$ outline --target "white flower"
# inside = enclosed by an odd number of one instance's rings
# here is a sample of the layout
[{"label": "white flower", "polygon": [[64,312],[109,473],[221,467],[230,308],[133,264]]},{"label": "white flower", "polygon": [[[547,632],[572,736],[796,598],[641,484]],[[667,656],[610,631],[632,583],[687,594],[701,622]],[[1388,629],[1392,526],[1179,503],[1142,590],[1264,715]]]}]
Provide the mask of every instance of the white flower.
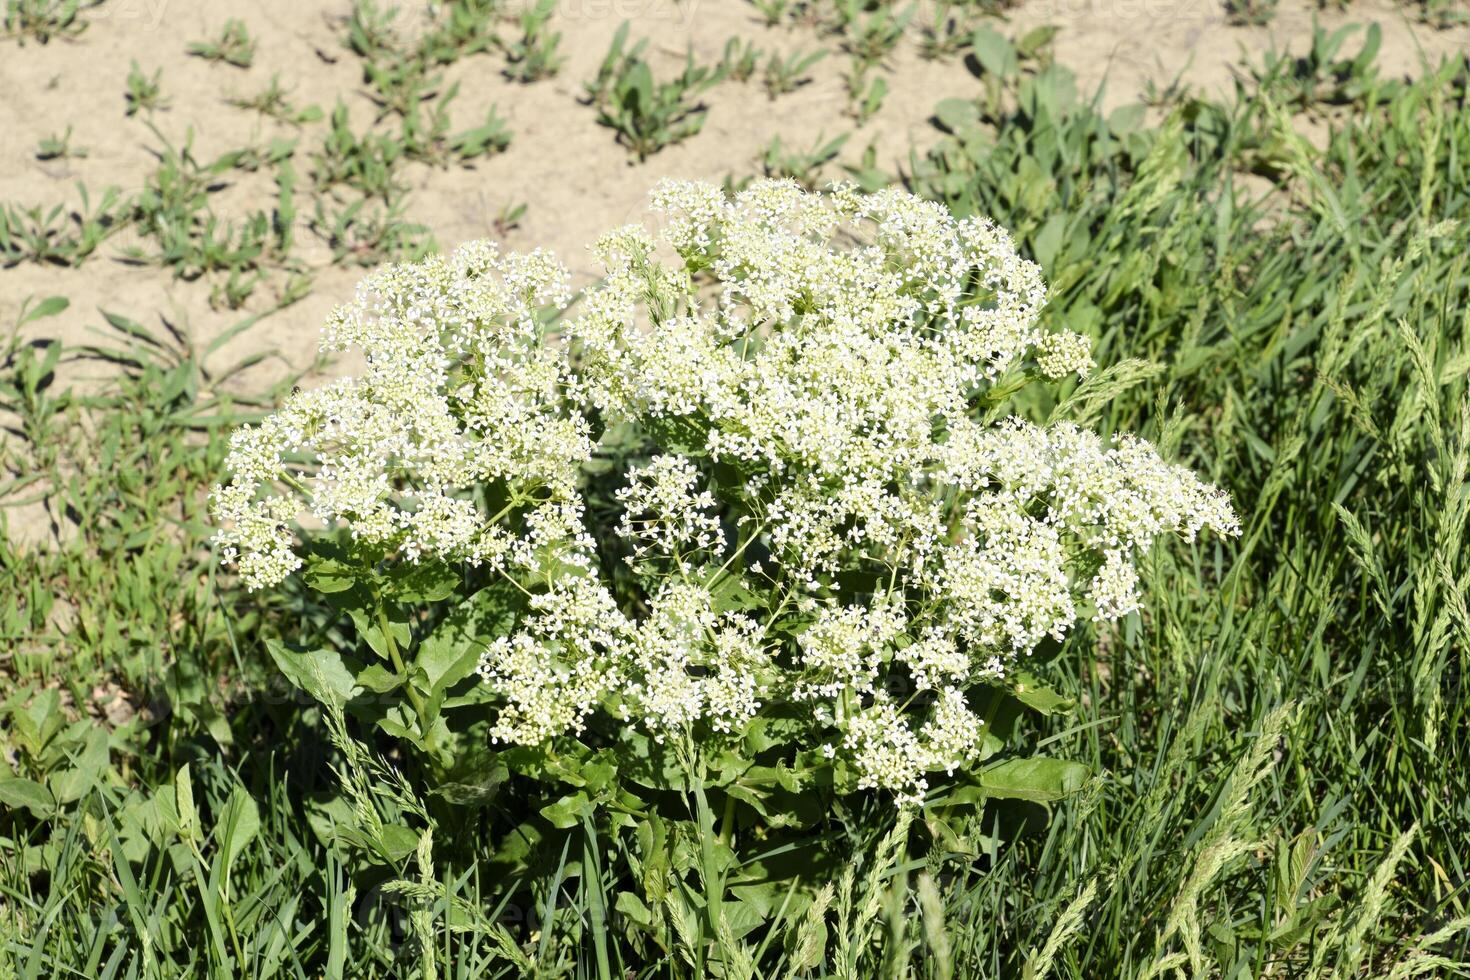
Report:
[{"label": "white flower", "polygon": [[1036,358],[1040,369],[1046,377],[1059,380],[1073,373],[1083,379],[1093,367],[1091,338],[1068,331],[1041,336],[1036,345]]},{"label": "white flower", "polygon": [[663,556],[676,557],[699,551],[719,553],[725,549],[725,537],[719,521],[712,513],[716,505],[713,495],[707,490],[698,490],[699,472],[687,458],[670,455],[655,456],[647,466],[630,468],[628,485],[617,490],[616,497],[625,507],[617,532],[634,545],[634,556],[641,557],[651,551]]},{"label": "white flower", "polygon": [[[675,732],[734,733],[774,704],[799,705],[812,747],[903,802],[922,800],[931,773],[956,771],[975,760],[984,732],[967,699],[975,684],[998,683],[1042,640],[1065,637],[1087,605],[1108,620],[1139,608],[1137,560],[1161,534],[1240,533],[1227,497],[1131,435],[1105,439],[1068,421],[1046,426],[986,414],[996,390],[1084,375],[1093,367],[1089,339],[1040,324],[1047,285],[1004,230],[984,218],[956,219],[943,207],[894,188],[865,196],[848,184],[814,195],[790,181],[758,181],[731,198],[708,183],[667,182],[652,195],[664,219],[661,243],[638,225],[614,230],[592,246],[606,273],[555,333],[542,314],[567,302],[566,272],[545,252],[503,255],[488,242],[374,274],[327,323],[323,346],[361,352],[364,373],[292,396],[275,415],[233,437],[228,481],[212,495],[222,551],[252,588],[279,582],[299,566],[291,528],[301,512],[343,527],[391,561],[465,561],[509,578],[530,597],[513,631],[489,644],[480,667],[500,706],[493,737],[526,745],[581,731],[599,710],[662,739]],[[641,464],[592,473],[598,431],[631,432]],[[612,488],[621,512],[613,528],[586,527],[589,480]],[[600,542],[631,551],[632,583],[604,581]]]}]

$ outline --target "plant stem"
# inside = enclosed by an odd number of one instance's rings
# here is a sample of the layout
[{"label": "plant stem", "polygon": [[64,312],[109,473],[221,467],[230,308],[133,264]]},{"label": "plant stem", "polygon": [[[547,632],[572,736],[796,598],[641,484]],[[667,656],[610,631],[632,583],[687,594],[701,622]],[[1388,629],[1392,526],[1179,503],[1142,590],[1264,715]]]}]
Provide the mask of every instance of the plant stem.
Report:
[{"label": "plant stem", "polygon": [[720,833],[720,840],[729,847],[732,843],[735,821],[735,807],[736,801],[734,796],[727,795],[722,817]]},{"label": "plant stem", "polygon": [[613,976],[608,955],[606,909],[603,899],[601,871],[597,853],[597,844],[594,829],[590,818],[584,818],[583,855],[583,867],[582,880],[588,896],[595,956],[600,980],[612,980]]},{"label": "plant stem", "polygon": [[420,735],[428,748],[433,749],[433,738],[427,726],[426,707],[421,695],[413,685],[406,672],[405,665],[392,632],[392,625],[387,614],[386,605],[379,596],[376,601],[378,622],[390,660],[397,674],[417,717]]}]

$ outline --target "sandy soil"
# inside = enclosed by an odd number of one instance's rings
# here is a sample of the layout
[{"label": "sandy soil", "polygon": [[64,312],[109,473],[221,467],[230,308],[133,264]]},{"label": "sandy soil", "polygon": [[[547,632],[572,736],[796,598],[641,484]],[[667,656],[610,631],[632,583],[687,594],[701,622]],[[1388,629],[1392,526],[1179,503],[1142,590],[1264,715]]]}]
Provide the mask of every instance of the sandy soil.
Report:
[{"label": "sandy soil", "polygon": [[[508,152],[470,167],[411,167],[410,217],[429,226],[441,247],[495,234],[495,220],[507,204],[530,205],[519,227],[502,237],[509,248],[552,247],[584,281],[593,273],[583,247],[603,230],[641,218],[647,188],[664,174],[713,179],[750,172],[773,135],[797,147],[855,129],[843,155],[853,160],[872,144],[889,170],[938,137],[929,116],[939,98],[976,94],[981,84],[961,60],[924,62],[911,40],[900,50],[887,74],[891,92],[881,112],[861,128],[843,113],[846,100],[836,39],[799,28],[767,29],[743,0],[561,0],[556,20],[567,60],[558,77],[527,86],[505,80],[499,53],[475,55],[450,67],[447,80],[462,83],[455,124],[468,126],[494,103],[515,135]],[[297,130],[228,104],[227,98],[258,93],[276,73],[297,103],[330,107],[339,97],[364,124],[372,117],[357,58],[343,45],[347,0],[316,4],[271,0],[244,7],[217,1],[111,0],[84,13],[91,26],[77,39],[40,44],[0,41],[0,199],[29,206],[79,201],[78,181],[97,197],[108,184],[134,192],[155,167],[158,141],[146,115],[125,116],[124,81],[134,59],[147,74],[160,67],[168,108],[151,117],[160,135],[178,144],[192,131],[199,159],[279,136],[300,136],[296,165],[306,186],[311,147],[321,139],[322,122]],[[1283,0],[1270,29],[1228,27],[1219,0],[1029,0],[997,29],[1016,36],[1037,25],[1056,24],[1055,59],[1077,72],[1084,92],[1105,85],[1105,104],[1135,101],[1148,78],[1164,85],[1176,76],[1209,93],[1226,93],[1242,59],[1256,62],[1273,45],[1301,53],[1309,43],[1315,8],[1300,0]],[[580,97],[624,18],[633,23],[633,37],[649,36],[655,68],[673,71],[689,46],[700,61],[715,62],[732,36],[750,38],[763,50],[835,49],[813,70],[814,82],[772,103],[757,82],[721,84],[707,95],[711,110],[703,133],[638,165]],[[91,338],[103,307],[151,325],[163,315],[204,343],[252,310],[271,306],[270,289],[258,290],[244,312],[210,308],[210,281],[180,282],[165,268],[124,264],[116,257],[129,240],[123,231],[77,270],[25,263],[0,271],[0,325],[9,323],[26,296],[65,295],[73,305],[62,317],[33,323],[29,334],[76,342]],[[323,314],[348,296],[362,269],[332,266],[327,250],[303,229],[298,254],[315,273],[309,297],[269,317],[220,351],[225,362],[252,350],[270,350],[295,367],[310,364]],[[1407,9],[1378,0],[1358,0],[1348,15],[1322,14],[1323,26],[1376,20],[1385,31],[1380,65],[1389,73],[1413,73],[1422,61],[1470,49],[1470,28],[1434,32],[1405,18]],[[187,56],[189,43],[215,37],[229,17],[241,17],[258,42],[253,66],[244,70]],[[214,206],[225,219],[240,217],[270,183],[263,175],[230,175]],[[38,140],[69,127],[85,158],[44,162],[35,157]],[[410,24],[424,9],[409,2],[402,17]]]}]

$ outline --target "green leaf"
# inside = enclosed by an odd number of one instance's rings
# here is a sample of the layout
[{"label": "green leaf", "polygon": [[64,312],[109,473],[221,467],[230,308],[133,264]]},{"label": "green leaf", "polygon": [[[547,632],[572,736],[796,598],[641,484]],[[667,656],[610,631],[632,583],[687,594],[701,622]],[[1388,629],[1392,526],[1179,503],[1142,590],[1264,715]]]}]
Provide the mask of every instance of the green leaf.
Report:
[{"label": "green leaf", "polygon": [[1007,760],[986,768],[978,774],[978,783],[988,797],[1025,800],[1044,803],[1062,800],[1079,790],[1090,774],[1090,768],[1079,762],[1040,757]]},{"label": "green leaf", "polygon": [[972,100],[959,98],[946,98],[938,103],[935,108],[935,116],[943,127],[951,133],[955,133],[979,123],[980,117],[978,108]]},{"label": "green leaf", "polygon": [[338,558],[316,554],[310,554],[306,557],[303,578],[307,585],[316,591],[325,594],[344,592],[361,583],[366,575],[364,570]]},{"label": "green leaf", "polygon": [[[386,660],[391,658],[388,644],[379,619],[366,608],[352,608],[348,611],[360,635],[375,653]],[[389,627],[394,641],[400,651],[407,649],[412,639],[411,625],[405,619],[389,617]]]},{"label": "green leaf", "polygon": [[104,779],[109,767],[108,737],[106,731],[99,728],[91,728],[87,732],[83,749],[74,759],[71,768],[51,775],[48,780],[49,786],[58,804],[71,803],[81,798]]},{"label": "green leaf", "polygon": [[579,791],[563,797],[555,802],[540,809],[541,815],[559,829],[568,829],[581,823],[583,817],[591,815],[594,810],[593,803],[584,792]]},{"label": "green leaf", "polygon": [[1129,104],[1118,107],[1107,118],[1108,127],[1115,136],[1122,136],[1139,130],[1146,120],[1146,106],[1139,104]]},{"label": "green leaf", "polygon": [[629,891],[623,891],[618,894],[615,904],[616,910],[621,913],[641,928],[652,932],[654,925],[654,919],[653,914],[642,900],[636,893]]},{"label": "green leaf", "polygon": [[441,562],[431,560],[423,562],[407,562],[399,564],[384,576],[385,596],[392,601],[412,604],[438,602],[448,598],[461,584],[461,576],[455,569]]},{"label": "green leaf", "polygon": [[510,776],[509,769],[490,746],[483,724],[464,731],[452,731],[447,739],[451,761],[447,767],[435,770],[431,793],[453,804],[463,806],[484,806],[495,799]]},{"label": "green leaf", "polygon": [[977,61],[986,73],[1002,78],[1008,77],[1017,73],[1019,68],[1016,50],[1005,37],[987,26],[980,26],[974,33],[971,40],[972,50]]},{"label": "green leaf", "polygon": [[348,667],[339,653],[328,649],[305,651],[294,650],[277,640],[267,640],[267,647],[274,662],[291,683],[322,703],[346,704],[360,691],[353,673]]},{"label": "green leaf", "polygon": [[189,767],[186,762],[179,770],[175,777],[174,785],[175,806],[177,812],[179,835],[187,840],[192,840],[196,838],[200,827],[200,823],[194,802]]},{"label": "green leaf", "polygon": [[1016,675],[1009,692],[1023,704],[1044,715],[1061,714],[1069,713],[1075,706],[1075,700],[1059,693],[1027,672]]},{"label": "green leaf", "polygon": [[259,811],[255,801],[242,787],[237,786],[232,792],[226,805],[220,842],[224,878],[228,881],[231,865],[259,831],[260,825]]},{"label": "green leaf", "polygon": [[69,308],[69,301],[66,297],[52,296],[44,299],[25,313],[16,326],[22,326],[39,319],[57,315]]},{"label": "green leaf", "polygon": [[763,603],[761,598],[747,586],[741,574],[737,571],[726,570],[717,575],[709,590],[712,597],[712,611],[717,614],[755,608]]},{"label": "green leaf", "polygon": [[403,861],[416,850],[419,842],[419,835],[406,825],[392,823],[383,825],[377,841],[379,850],[383,857],[395,864]]},{"label": "green leaf", "polygon": [[509,634],[524,607],[524,596],[516,587],[505,581],[498,581],[483,588],[453,610],[433,632],[419,644],[415,665],[424,682],[420,685],[427,693],[440,694],[471,675],[477,667],[480,653],[493,640]]},{"label": "green leaf", "polygon": [[55,801],[51,793],[41,784],[29,779],[20,777],[2,777],[0,781],[0,805],[8,809],[28,809],[35,817],[43,819],[49,817],[55,808]]},{"label": "green leaf", "polygon": [[1055,25],[1041,25],[1028,32],[1017,41],[1016,48],[1021,57],[1032,58],[1049,45],[1061,29]]},{"label": "green leaf", "polygon": [[355,680],[358,685],[367,690],[380,694],[387,693],[399,687],[402,681],[399,675],[387,669],[384,665],[375,663],[368,666],[357,674]]}]

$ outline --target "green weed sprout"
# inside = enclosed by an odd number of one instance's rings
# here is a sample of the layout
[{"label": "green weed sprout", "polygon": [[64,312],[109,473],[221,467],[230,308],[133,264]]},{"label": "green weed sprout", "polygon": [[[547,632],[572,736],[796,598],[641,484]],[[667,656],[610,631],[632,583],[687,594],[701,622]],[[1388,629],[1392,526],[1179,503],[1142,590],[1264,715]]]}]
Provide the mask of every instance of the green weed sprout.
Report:
[{"label": "green weed sprout", "polygon": [[589,100],[598,107],[598,121],[617,132],[619,137],[641,161],[665,147],[695,135],[702,129],[708,110],[698,99],[699,95],[724,78],[724,65],[712,67],[696,65],[692,52],[687,56],[684,70],[672,80],[657,81],[649,64],[642,56],[647,44],[646,39],[640,40],[630,49],[626,48],[629,25],[625,22],[618,30],[596,77],[586,87]]}]

